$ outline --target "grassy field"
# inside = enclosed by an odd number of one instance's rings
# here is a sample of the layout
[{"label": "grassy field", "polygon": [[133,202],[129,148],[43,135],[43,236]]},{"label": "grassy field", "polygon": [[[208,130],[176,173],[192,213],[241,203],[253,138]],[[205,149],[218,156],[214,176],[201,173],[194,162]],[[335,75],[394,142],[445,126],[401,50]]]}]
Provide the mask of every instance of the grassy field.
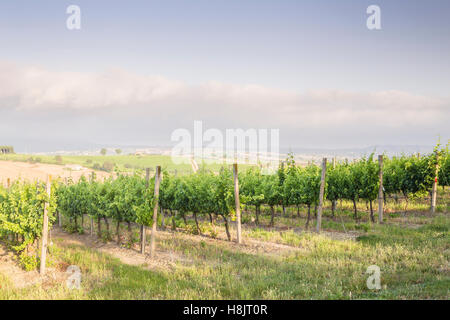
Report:
[{"label": "grassy field", "polygon": [[[139,254],[139,226],[133,226],[130,235],[125,224],[121,226],[121,245],[116,244],[115,224],[110,220],[111,230],[107,236],[104,222],[101,237],[89,236],[89,220],[85,218],[82,234],[68,232],[74,230],[66,221],[64,229],[53,229],[49,259],[50,275],[40,283],[26,284],[27,278],[40,279],[37,272],[26,273],[23,279],[17,276],[18,261],[16,257],[0,261],[0,267],[9,263],[12,269],[0,269],[0,299],[450,299],[450,215],[450,190],[438,188],[437,213],[429,214],[429,198],[411,200],[406,211],[404,199],[387,198],[385,210],[385,223],[381,225],[370,221],[368,204],[358,201],[358,220],[354,219],[351,201],[342,201],[332,217],[330,202],[326,202],[322,224],[323,230],[320,234],[313,232],[315,224],[313,208],[309,230],[305,229],[307,208],[289,207],[284,214],[281,207],[276,208],[275,226],[270,228],[270,209],[263,207],[259,225],[255,225],[254,207],[248,207],[243,209],[243,245],[227,241],[222,220],[217,218],[212,226],[206,217],[200,220],[202,234],[198,236],[192,215],[188,215],[188,225],[181,219],[176,220],[176,231],[170,230],[170,218],[166,219],[167,229],[158,231],[157,250],[154,260]],[[96,157],[63,157],[63,162],[84,164],[89,158],[93,162],[99,159],[121,159],[124,166],[130,159],[149,167],[152,160],[160,163],[171,158],[152,156],[137,158],[133,156],[100,156]],[[65,272],[70,265],[80,266],[82,273],[82,288],[74,290],[67,289]],[[381,290],[367,289],[367,267],[377,265],[381,271]],[[25,161],[20,155],[8,155],[8,160]],[[53,161],[51,156],[40,161]],[[232,227],[233,240],[236,231]],[[374,204],[375,214],[378,207]]]},{"label": "grassy field", "polygon": [[[432,216],[425,210],[420,210],[422,202],[414,203],[406,215],[392,204],[392,212],[386,215],[385,225],[373,224],[368,220],[368,212],[361,212],[360,222],[352,221],[352,211],[345,209],[341,212],[342,219],[330,216],[329,208],[325,209],[324,232],[319,234],[304,230],[305,212],[303,207],[299,218],[292,207],[284,217],[278,211],[275,228],[268,227],[269,217],[267,213],[263,215],[260,226],[255,226],[249,213],[244,213],[245,221],[243,226],[244,244],[239,246],[235,243],[226,241],[220,219],[213,227],[206,221],[201,222],[203,236],[194,234],[193,221],[189,220],[188,226],[179,220],[177,231],[166,230],[158,233],[158,251],[154,261],[140,257],[137,246],[138,232],[137,225],[132,231],[132,237],[120,247],[113,242],[108,242],[109,251],[104,249],[105,243],[87,235],[70,234],[62,231],[53,236],[53,245],[50,250],[51,266],[63,272],[68,265],[78,265],[82,271],[82,287],[78,290],[68,290],[64,281],[52,281],[19,289],[4,275],[0,274],[0,299],[450,299],[450,219],[447,209],[449,192],[440,192],[441,212]],[[378,265],[381,271],[381,290],[368,290],[366,283],[368,276],[366,272],[369,265]],[[169,256],[171,261],[169,265],[163,263]],[[85,229],[88,233],[88,222],[85,218]],[[127,234],[127,229],[123,226],[122,234]],[[87,239],[92,242],[80,242]]]},{"label": "grassy field", "polygon": [[[136,169],[141,170],[147,168],[153,169],[160,164],[163,170],[167,170],[171,172],[177,172],[182,174],[192,172],[192,168],[190,163],[174,163],[171,156],[165,155],[122,155],[74,156],[66,155],[58,157],[54,156],[42,155],[16,154],[6,154],[4,155],[0,155],[0,160],[27,162],[35,162],[60,165],[73,164],[77,164],[89,168],[100,170],[109,166],[104,163],[108,163],[123,171],[128,171]],[[204,166],[209,169],[215,171],[219,171],[222,166],[222,164],[204,162],[198,161],[197,162],[200,167]],[[243,164],[240,168],[245,168],[250,165]]]},{"label": "grassy field", "polygon": [[[68,290],[63,282],[46,288],[35,286],[17,290],[2,276],[0,299],[351,299],[382,299],[448,299],[450,284],[448,258],[449,240],[448,233],[450,222],[448,218],[436,217],[417,230],[396,226],[386,226],[376,227],[356,241],[340,241],[314,234],[291,234],[282,238],[287,244],[302,247],[301,251],[285,255],[257,255],[234,250],[220,243],[214,245],[185,239],[181,235],[159,243],[162,248],[182,255],[191,263],[178,265],[171,271],[151,271],[142,266],[128,265],[111,256],[83,246],[62,244],[56,239],[51,251],[55,258],[81,267],[83,274],[81,290]],[[380,266],[382,289],[377,291],[367,289],[365,272],[368,266],[374,264]],[[280,233],[268,231],[264,235],[265,240],[276,240]]]}]

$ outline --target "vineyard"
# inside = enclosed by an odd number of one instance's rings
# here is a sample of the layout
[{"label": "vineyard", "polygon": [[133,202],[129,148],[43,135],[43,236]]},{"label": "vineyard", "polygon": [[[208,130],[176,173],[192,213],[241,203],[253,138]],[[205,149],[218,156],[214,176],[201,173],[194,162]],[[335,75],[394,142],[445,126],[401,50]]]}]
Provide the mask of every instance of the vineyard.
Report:
[{"label": "vineyard", "polygon": [[[436,148],[433,154],[375,158],[373,154],[355,161],[323,163],[322,167],[312,163],[304,167],[296,165],[293,155],[288,157],[273,174],[265,174],[256,166],[238,172],[232,168],[224,167],[218,172],[201,169],[196,174],[182,175],[171,174],[164,169],[151,178],[150,171],[122,172],[117,171],[115,176],[99,181],[93,174],[76,182],[69,180],[54,180],[50,185],[17,181],[6,187],[0,187],[0,237],[17,255],[21,265],[28,270],[37,269],[41,263],[39,250],[33,251],[40,244],[46,219],[50,227],[56,222],[68,232],[82,234],[86,232],[86,221],[89,225],[87,232],[105,241],[114,241],[118,244],[132,246],[140,242],[140,253],[146,254],[147,228],[152,228],[150,250],[150,258],[154,251],[157,226],[159,230],[181,231],[213,239],[218,238],[221,227],[229,242],[235,239],[233,227],[239,230],[237,236],[239,241],[241,222],[246,233],[264,234],[265,230],[275,230],[278,224],[284,225],[284,221],[302,221],[301,230],[321,230],[320,220],[324,215],[324,230],[330,225],[348,226],[348,216],[354,220],[354,226],[364,226],[388,220],[388,216],[380,216],[380,202],[384,203],[385,211],[388,201],[402,207],[403,216],[407,214],[409,205],[418,199],[426,199],[433,212],[448,212],[448,202],[437,206],[433,202],[438,186],[445,190],[450,181],[450,160],[448,149]],[[346,214],[343,206],[351,209],[351,216]],[[139,227],[139,240],[135,233],[135,227]],[[324,207],[331,209],[324,213]]]}]

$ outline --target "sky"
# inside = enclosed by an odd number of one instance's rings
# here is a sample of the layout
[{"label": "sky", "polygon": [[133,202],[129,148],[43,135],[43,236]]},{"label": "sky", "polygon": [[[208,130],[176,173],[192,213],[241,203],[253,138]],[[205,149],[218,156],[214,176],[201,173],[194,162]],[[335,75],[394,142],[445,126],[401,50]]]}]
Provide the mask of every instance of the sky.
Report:
[{"label": "sky", "polygon": [[[14,144],[18,151],[53,151],[57,149],[85,148],[94,145],[169,145],[172,131],[181,128],[193,130],[194,120],[202,121],[205,128],[279,129],[281,147],[332,148],[348,148],[375,145],[434,145],[440,136],[445,143],[450,136],[450,2],[445,0],[424,1],[408,0],[384,1],[379,0],[301,1],[230,0],[96,1],[15,1],[0,1],[0,144]],[[368,5],[379,5],[381,12],[381,30],[369,30],[366,25]],[[69,30],[66,25],[68,5],[78,5],[81,10],[81,30]]]}]

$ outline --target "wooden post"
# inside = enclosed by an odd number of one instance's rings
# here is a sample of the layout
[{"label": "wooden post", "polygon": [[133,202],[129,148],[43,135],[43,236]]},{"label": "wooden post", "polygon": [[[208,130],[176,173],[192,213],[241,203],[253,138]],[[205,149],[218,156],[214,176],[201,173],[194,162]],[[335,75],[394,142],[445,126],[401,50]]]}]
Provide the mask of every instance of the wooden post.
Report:
[{"label": "wooden post", "polygon": [[[40,274],[44,276],[46,269],[46,256],[47,252],[48,232],[48,208],[49,204],[50,203],[46,202],[44,208],[43,224],[42,237],[41,255],[40,264]],[[51,175],[48,175],[47,179],[46,190],[47,193],[50,198],[51,192]]]},{"label": "wooden post", "polygon": [[158,212],[159,192],[160,183],[161,167],[159,166],[156,167],[155,180],[154,200],[155,202],[154,207],[153,218],[152,231],[151,235],[150,248],[150,258],[154,257],[155,249],[155,240],[157,228],[157,216]]},{"label": "wooden post", "polygon": [[436,209],[437,190],[438,184],[439,163],[439,156],[440,155],[436,154],[436,155],[435,176],[432,188],[431,205],[431,213],[435,213]]},{"label": "wooden post", "polygon": [[94,234],[94,222],[92,217],[90,217],[90,235],[93,236]]},{"label": "wooden post", "polygon": [[326,172],[327,158],[323,158],[322,167],[321,181],[320,188],[319,201],[319,205],[317,215],[317,219],[316,232],[320,232],[321,227],[321,223],[323,207],[324,198],[325,184]]},{"label": "wooden post", "polygon": [[[94,236],[94,221],[93,217],[90,217],[90,235],[93,236]],[[95,176],[94,170],[92,173],[91,171],[90,182],[92,184],[94,180],[94,174]]]},{"label": "wooden post", "polygon": [[[7,178],[7,188],[9,191],[10,187],[10,178]],[[13,237],[14,236],[10,233],[8,233],[8,240],[11,241],[12,241]]]},{"label": "wooden post", "polygon": [[[333,214],[336,209],[337,205],[337,200],[333,200],[332,202],[332,206]],[[336,157],[337,156],[333,157],[332,166],[333,169],[335,169],[336,165]]]},{"label": "wooden post", "polygon": [[[146,238],[146,227],[145,225],[141,225],[141,231],[140,229],[141,235],[141,254],[145,254]],[[149,186],[150,172],[150,168],[146,168],[146,186],[147,190]]]},{"label": "wooden post", "polygon": [[235,204],[236,216],[237,236],[237,244],[241,244],[242,240],[241,235],[241,221],[240,206],[239,191],[238,170],[238,166],[236,162],[235,164],[233,164],[234,184]]},{"label": "wooden post", "polygon": [[[60,212],[59,211],[58,209],[58,225],[61,229],[62,225],[62,216]],[[66,176],[64,179],[64,183],[67,187],[68,182],[68,178]]]},{"label": "wooden post", "polygon": [[[58,208],[57,212],[58,216],[58,225],[61,229],[62,227],[62,216]],[[65,185],[67,185],[67,178],[65,178]]]},{"label": "wooden post", "polygon": [[161,227],[164,231],[165,229],[165,212],[163,208],[161,206],[160,208],[160,212],[162,219],[161,223]]},{"label": "wooden post", "polygon": [[62,225],[62,222],[61,217],[62,217],[60,212],[59,209],[57,213],[58,215],[58,225],[61,229]]},{"label": "wooden post", "polygon": [[383,223],[384,198],[383,187],[383,155],[379,155],[378,157],[379,167],[379,183],[378,202],[378,219],[380,224]]}]

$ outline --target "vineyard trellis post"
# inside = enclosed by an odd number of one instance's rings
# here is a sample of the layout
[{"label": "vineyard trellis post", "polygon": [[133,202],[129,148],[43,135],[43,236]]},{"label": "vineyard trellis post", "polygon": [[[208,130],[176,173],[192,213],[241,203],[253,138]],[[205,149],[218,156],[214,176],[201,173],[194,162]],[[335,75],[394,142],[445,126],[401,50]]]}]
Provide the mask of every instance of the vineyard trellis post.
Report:
[{"label": "vineyard trellis post", "polygon": [[[48,212],[49,202],[46,202],[44,206],[43,226],[42,233],[41,259],[40,260],[40,274],[44,276],[46,269],[46,256],[47,252],[48,232]],[[46,191],[48,196],[50,197],[51,195],[51,175],[47,175]]]},{"label": "vineyard trellis post", "polygon": [[[10,178],[7,178],[7,188],[9,191],[10,187],[11,182],[10,184]],[[10,233],[8,235],[8,240],[11,241],[12,241],[13,237],[13,235],[14,234]]]},{"label": "vineyard trellis post", "polygon": [[436,209],[437,190],[438,184],[439,164],[439,155],[437,152],[436,157],[435,172],[434,179],[432,187],[431,206],[431,213],[435,213]]},{"label": "vineyard trellis post", "polygon": [[241,235],[241,217],[240,208],[239,189],[238,170],[238,166],[236,162],[235,164],[233,164],[234,185],[235,204],[236,216],[237,236],[237,244],[241,244],[242,240]]},{"label": "vineyard trellis post", "polygon": [[156,245],[155,244],[157,222],[158,207],[159,197],[159,191],[161,176],[161,166],[156,166],[155,180],[154,201],[154,205],[153,220],[151,237],[150,246],[150,258],[153,258],[155,250]]},{"label": "vineyard trellis post", "polygon": [[[336,209],[337,205],[337,200],[333,200],[332,203],[332,207],[333,219],[334,217],[334,213]],[[335,169],[336,165],[336,156],[334,156],[333,159],[332,164],[332,168]]]},{"label": "vineyard trellis post", "polygon": [[[39,239],[37,239],[36,244],[36,258],[39,259],[39,254],[40,246]],[[36,181],[35,184],[36,182],[36,188],[38,194],[39,192],[39,179],[38,177]]]},{"label": "vineyard trellis post", "polygon": [[383,223],[383,217],[384,207],[383,209],[384,203],[383,183],[383,155],[379,155],[378,157],[379,167],[379,182],[378,201],[378,217],[379,223]]},{"label": "vineyard trellis post", "polygon": [[[146,227],[143,223],[141,226],[140,234],[141,232],[141,254],[145,254],[146,238]],[[147,190],[149,186],[150,172],[150,168],[146,168],[146,188]]]},{"label": "vineyard trellis post", "polygon": [[[62,216],[59,209],[58,210],[58,225],[61,229],[62,225]],[[64,185],[67,186],[68,184],[68,179],[66,176],[64,179]]]},{"label": "vineyard trellis post", "polygon": [[320,186],[319,201],[319,205],[317,213],[317,220],[316,231],[320,233],[322,216],[324,198],[325,184],[326,172],[327,158],[323,158],[322,166],[321,181]]},{"label": "vineyard trellis post", "polygon": [[59,208],[57,212],[58,218],[58,225],[61,229],[62,225],[62,219],[61,221],[62,217],[61,214],[59,210]]},{"label": "vineyard trellis post", "polygon": [[[90,217],[90,235],[93,236],[94,236],[94,221],[93,217]],[[94,180],[94,175],[95,175],[94,171],[92,171],[90,177],[90,183],[92,184]]]}]

